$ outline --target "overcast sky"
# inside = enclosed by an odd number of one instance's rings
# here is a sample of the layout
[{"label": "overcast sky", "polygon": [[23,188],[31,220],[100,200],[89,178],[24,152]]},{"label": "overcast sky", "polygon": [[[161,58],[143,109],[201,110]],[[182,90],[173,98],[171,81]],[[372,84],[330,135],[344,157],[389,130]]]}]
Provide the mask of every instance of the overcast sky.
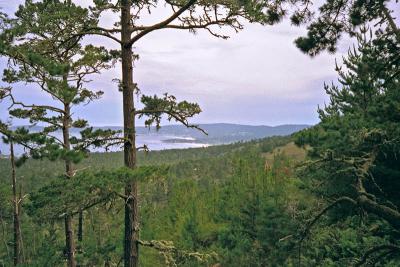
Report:
[{"label": "overcast sky", "polygon": [[[322,83],[336,80],[334,69],[335,58],[341,58],[341,54],[347,50],[347,43],[343,41],[337,55],[322,54],[314,58],[302,54],[293,44],[294,39],[304,34],[306,29],[291,26],[287,21],[275,26],[263,26],[252,24],[245,24],[244,30],[236,34],[231,34],[231,38],[227,40],[217,39],[205,32],[199,31],[195,36],[185,31],[166,30],[150,33],[136,44],[135,50],[140,56],[139,61],[135,62],[134,79],[144,94],[160,94],[167,92],[174,95],[180,100],[185,99],[191,101],[198,102],[203,110],[202,114],[193,119],[193,123],[210,123],[223,122],[258,125],[299,124],[313,124],[318,122],[316,108],[327,100]],[[105,94],[101,100],[74,111],[77,116],[86,116],[93,125],[122,125],[121,95],[112,79],[120,77],[119,65],[113,69],[93,78],[90,88],[103,90]],[[49,102],[39,90],[20,85],[18,89],[20,99],[25,100]],[[0,6],[9,13],[15,10],[18,1],[0,0]],[[114,45],[109,41],[98,37],[85,40],[110,47]],[[161,19],[167,16],[166,10],[162,9],[152,14],[153,18]],[[1,104],[1,119],[5,117],[5,105]],[[106,16],[105,21],[113,19],[117,19],[117,14]]]}]

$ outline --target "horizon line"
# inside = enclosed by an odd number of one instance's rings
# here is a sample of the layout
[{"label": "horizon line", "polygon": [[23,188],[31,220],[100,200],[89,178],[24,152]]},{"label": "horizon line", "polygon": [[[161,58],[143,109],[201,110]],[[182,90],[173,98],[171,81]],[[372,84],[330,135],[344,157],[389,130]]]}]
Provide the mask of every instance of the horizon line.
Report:
[{"label": "horizon line", "polygon": [[[263,124],[245,124],[239,123],[221,122],[217,122],[215,123],[192,123],[192,125],[213,125],[220,124],[235,125],[246,126],[263,127],[261,126],[268,127],[272,127],[287,126],[291,125],[312,126],[317,124],[301,123],[287,123],[271,125]],[[101,125],[95,124],[97,125],[89,125],[89,127],[119,127],[123,128],[123,125],[106,125],[108,124]],[[39,125],[19,124],[15,125],[11,125],[11,127],[19,127],[26,126],[33,127],[37,126],[41,127],[45,127],[46,126]],[[181,124],[167,124],[165,125],[161,125],[161,129],[162,127],[171,126],[180,126],[187,127]],[[136,125],[136,127],[143,127],[148,128],[148,126],[142,125]],[[154,127],[156,126],[152,126],[150,127]],[[70,128],[74,128],[76,127],[72,127]]]}]

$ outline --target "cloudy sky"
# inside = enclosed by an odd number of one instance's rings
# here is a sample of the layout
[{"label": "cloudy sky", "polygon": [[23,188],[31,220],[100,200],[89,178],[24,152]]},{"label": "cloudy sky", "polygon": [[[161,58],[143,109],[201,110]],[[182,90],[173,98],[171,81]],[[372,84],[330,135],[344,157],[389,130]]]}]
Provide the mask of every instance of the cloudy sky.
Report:
[{"label": "cloudy sky", "polygon": [[[198,102],[203,110],[202,114],[193,119],[193,123],[210,123],[223,122],[258,125],[299,124],[313,124],[318,122],[316,108],[327,100],[322,83],[336,80],[334,69],[335,57],[340,58],[342,53],[346,51],[347,43],[343,41],[337,55],[330,55],[325,53],[313,58],[303,54],[292,44],[295,38],[306,33],[304,28],[292,27],[287,21],[275,26],[263,26],[252,24],[245,24],[244,30],[236,34],[231,34],[231,38],[227,40],[216,39],[207,33],[200,31],[195,35],[185,31],[165,30],[154,32],[141,39],[136,45],[135,50],[140,56],[139,61],[135,62],[134,78],[144,94],[159,94],[167,92],[176,96],[179,100],[185,99],[191,101]],[[79,109],[75,110],[75,116],[86,116],[93,125],[121,125],[122,121],[121,95],[117,89],[117,85],[112,80],[120,77],[119,65],[115,68],[93,78],[90,88],[103,90],[105,94],[103,99]],[[21,84],[18,88],[18,96],[23,100],[40,101],[47,103],[52,100],[47,98],[38,90]],[[18,1],[0,0],[0,5],[8,14],[15,10]],[[84,40],[86,41],[117,48],[112,42],[98,37]],[[169,16],[165,9],[161,9],[152,14],[152,18],[161,19]],[[104,18],[106,24],[114,19],[118,19],[117,15],[109,15]],[[4,120],[6,108],[4,102],[0,108],[1,116]],[[4,58],[1,63],[4,67]]]}]

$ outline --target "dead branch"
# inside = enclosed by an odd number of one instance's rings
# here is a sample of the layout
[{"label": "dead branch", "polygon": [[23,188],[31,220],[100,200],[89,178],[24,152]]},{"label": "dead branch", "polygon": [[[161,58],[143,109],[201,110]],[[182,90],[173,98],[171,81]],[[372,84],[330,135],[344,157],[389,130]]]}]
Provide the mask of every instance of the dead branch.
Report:
[{"label": "dead branch", "polygon": [[368,258],[374,254],[383,250],[387,250],[384,255],[386,256],[387,254],[386,252],[392,253],[400,251],[400,247],[396,245],[390,244],[384,244],[386,245],[382,245],[374,247],[366,251],[362,257],[360,259],[355,265],[356,267],[361,266],[365,263],[367,263]]}]

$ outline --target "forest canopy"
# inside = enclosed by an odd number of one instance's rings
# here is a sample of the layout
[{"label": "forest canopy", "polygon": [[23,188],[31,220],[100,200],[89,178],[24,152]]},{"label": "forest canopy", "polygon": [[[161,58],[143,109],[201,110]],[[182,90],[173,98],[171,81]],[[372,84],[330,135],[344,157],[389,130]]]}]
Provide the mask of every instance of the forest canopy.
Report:
[{"label": "forest canopy", "polygon": [[[86,5],[78,1],[49,0],[35,1],[27,0],[12,14],[0,13],[0,54],[3,60],[0,102],[7,112],[0,120],[0,133],[11,154],[0,158],[0,266],[227,266],[400,266],[400,200],[398,194],[400,187],[400,32],[395,12],[399,7],[396,1],[333,0],[314,2],[306,0],[282,1],[167,1],[96,0]],[[293,27],[303,27],[307,33],[293,41],[302,53],[315,57],[324,52],[335,53],[344,36],[353,42],[345,56],[336,62],[337,81],[328,81],[321,86],[330,100],[316,110],[320,119],[317,124],[288,136],[280,136],[194,149],[150,151],[147,145],[138,145],[138,122],[143,121],[145,127],[160,129],[164,122],[172,122],[208,135],[201,126],[191,122],[203,111],[199,104],[168,93],[150,94],[136,82],[135,63],[140,57],[137,45],[155,31],[166,29],[196,33],[203,30],[213,38],[229,39],[229,31],[240,32],[251,23],[269,27],[288,19]],[[93,127],[89,118],[77,116],[75,111],[100,100],[105,91],[92,87],[93,77],[119,67],[119,77],[113,77],[120,93],[121,128]],[[39,88],[41,98],[49,99],[48,105],[20,95],[21,83],[24,96],[33,88]],[[143,18],[161,7],[169,13],[150,25]],[[115,21],[102,25],[105,14],[111,14]],[[113,42],[115,47],[104,46],[102,39]],[[24,153],[16,154],[15,147],[21,147]]]}]

